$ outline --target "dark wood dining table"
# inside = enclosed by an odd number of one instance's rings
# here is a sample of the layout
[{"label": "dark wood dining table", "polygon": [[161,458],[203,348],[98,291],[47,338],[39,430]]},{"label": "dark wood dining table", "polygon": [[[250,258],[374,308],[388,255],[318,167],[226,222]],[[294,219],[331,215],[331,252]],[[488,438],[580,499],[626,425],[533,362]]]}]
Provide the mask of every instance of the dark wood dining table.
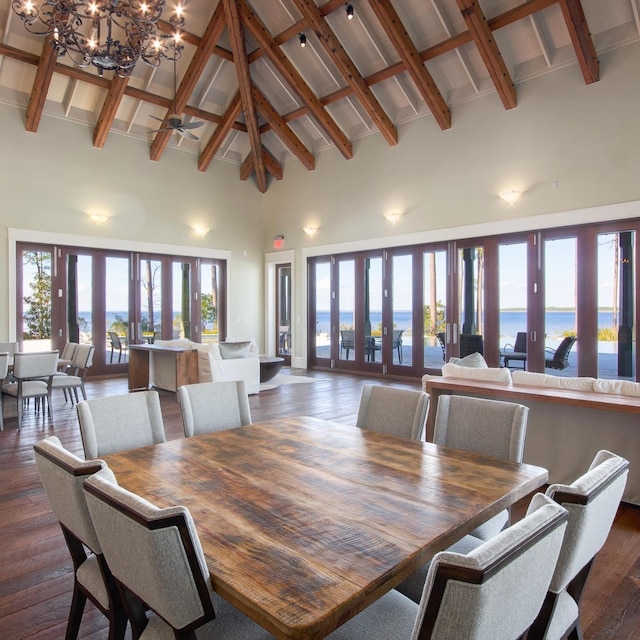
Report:
[{"label": "dark wood dining table", "polygon": [[178,504],[188,507],[194,519],[216,591],[279,639],[321,639],[388,591],[430,559],[494,515],[547,482],[547,472],[543,468],[499,460],[308,417],[278,419],[106,456],[106,460],[122,486],[162,507]]}]

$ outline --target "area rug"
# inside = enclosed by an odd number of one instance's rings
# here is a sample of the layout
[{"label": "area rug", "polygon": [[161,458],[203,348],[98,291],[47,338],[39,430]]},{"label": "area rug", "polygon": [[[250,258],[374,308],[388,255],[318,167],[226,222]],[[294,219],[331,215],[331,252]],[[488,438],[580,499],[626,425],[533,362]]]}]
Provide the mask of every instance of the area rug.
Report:
[{"label": "area rug", "polygon": [[265,391],[277,388],[277,387],[286,385],[308,383],[316,382],[321,379],[307,376],[282,374],[277,374],[274,378],[264,383],[260,383],[260,392]]}]

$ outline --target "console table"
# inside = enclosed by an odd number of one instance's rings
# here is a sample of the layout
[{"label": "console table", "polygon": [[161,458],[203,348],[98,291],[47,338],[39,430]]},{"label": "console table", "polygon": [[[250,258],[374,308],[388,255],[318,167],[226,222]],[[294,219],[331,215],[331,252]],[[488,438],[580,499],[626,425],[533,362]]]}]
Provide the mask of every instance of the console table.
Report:
[{"label": "console table", "polygon": [[140,390],[149,388],[151,359],[155,355],[165,358],[172,358],[175,365],[175,374],[176,388],[182,385],[195,383],[199,382],[198,369],[198,351],[188,347],[180,347],[162,346],[153,344],[129,345],[129,367],[128,374],[129,390]]}]

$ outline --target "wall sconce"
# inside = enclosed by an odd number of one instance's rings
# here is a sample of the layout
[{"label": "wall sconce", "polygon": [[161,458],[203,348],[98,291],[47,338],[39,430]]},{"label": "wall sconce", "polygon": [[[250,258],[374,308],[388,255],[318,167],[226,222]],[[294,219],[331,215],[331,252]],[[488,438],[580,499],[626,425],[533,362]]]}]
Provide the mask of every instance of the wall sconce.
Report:
[{"label": "wall sconce", "polygon": [[308,236],[313,237],[316,233],[318,228],[310,226],[305,226],[307,227],[303,227],[303,230]]},{"label": "wall sconce", "polygon": [[390,213],[385,213],[384,216],[388,221],[395,225],[402,216],[403,215],[402,213],[394,212],[388,212]]},{"label": "wall sconce", "polygon": [[110,218],[110,214],[95,212],[93,213],[89,213],[87,214],[90,218],[95,224],[100,225],[106,222]]},{"label": "wall sconce", "polygon": [[206,228],[197,226],[192,228],[193,230],[199,237],[203,238],[208,234],[209,230],[210,229]]},{"label": "wall sconce", "polygon": [[510,205],[514,204],[521,196],[523,192],[515,190],[505,191],[500,193],[499,196]]}]

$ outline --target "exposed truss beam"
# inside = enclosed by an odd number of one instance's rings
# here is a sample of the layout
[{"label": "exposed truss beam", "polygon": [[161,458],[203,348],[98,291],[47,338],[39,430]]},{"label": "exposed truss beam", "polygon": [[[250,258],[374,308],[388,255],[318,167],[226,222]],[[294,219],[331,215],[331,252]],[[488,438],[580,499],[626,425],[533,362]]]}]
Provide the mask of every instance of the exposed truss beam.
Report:
[{"label": "exposed truss beam", "polygon": [[123,78],[115,75],[112,81],[106,98],[104,103],[96,126],[94,130],[93,144],[95,148],[103,148],[108,134],[115,118],[118,108],[125,93],[129,78]]},{"label": "exposed truss beam", "polygon": [[242,102],[239,90],[233,98],[215,131],[213,135],[207,143],[199,158],[198,167],[198,171],[206,171],[206,170],[218,151],[227,135],[231,130],[236,119],[240,113],[242,108]]},{"label": "exposed truss beam", "polygon": [[591,84],[599,81],[599,64],[594,44],[587,24],[582,5],[580,0],[560,0],[559,3],[572,41],[583,76],[587,84]]},{"label": "exposed truss beam", "polygon": [[263,146],[263,153],[265,165],[270,174],[278,181],[282,180],[283,176],[283,168],[273,155]]},{"label": "exposed truss beam", "polygon": [[493,36],[491,30],[479,4],[476,0],[456,0],[473,40],[476,45],[505,109],[511,109],[517,107],[517,99],[515,86]]},{"label": "exposed truss beam", "polygon": [[314,32],[354,93],[382,134],[390,145],[396,145],[398,140],[397,130],[350,58],[315,4],[312,0],[294,0],[295,4],[309,23]]},{"label": "exposed truss beam", "polygon": [[28,132],[37,132],[56,63],[56,52],[48,39],[46,39],[43,45],[29,102],[26,113],[26,122],[25,127]]},{"label": "exposed truss beam", "polygon": [[397,13],[389,0],[368,0],[371,6],[421,95],[441,129],[445,130],[451,127],[451,114],[447,104],[426,67],[420,58],[420,54],[408,34]]},{"label": "exposed truss beam", "polygon": [[302,103],[307,107],[308,111],[317,121],[346,159],[353,158],[353,151],[351,143],[325,109],[319,99],[311,90],[302,77],[291,63],[252,8],[245,2],[241,0],[240,6],[241,14],[245,24],[264,51],[268,58],[288,83]]}]

